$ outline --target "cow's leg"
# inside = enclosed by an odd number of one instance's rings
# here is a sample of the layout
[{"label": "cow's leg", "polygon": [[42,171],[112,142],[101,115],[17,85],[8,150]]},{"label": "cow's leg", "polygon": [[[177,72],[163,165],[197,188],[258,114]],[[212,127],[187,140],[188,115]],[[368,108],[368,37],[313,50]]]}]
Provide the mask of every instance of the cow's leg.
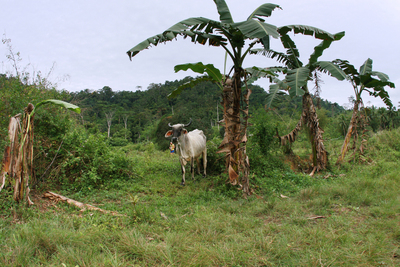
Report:
[{"label": "cow's leg", "polygon": [[190,164],[191,162],[191,168],[192,180],[194,180],[194,157],[191,157],[190,162],[191,160]]},{"label": "cow's leg", "polygon": [[185,164],[186,164],[181,158],[180,160],[181,166],[182,176],[182,180],[181,185],[184,186],[185,184]]},{"label": "cow's leg", "polygon": [[200,176],[200,161],[198,156],[196,159],[197,168],[197,172]]},{"label": "cow's leg", "polygon": [[203,174],[204,178],[206,176],[207,160],[207,151],[206,148],[203,152],[202,158],[203,156],[203,161],[204,175]]}]

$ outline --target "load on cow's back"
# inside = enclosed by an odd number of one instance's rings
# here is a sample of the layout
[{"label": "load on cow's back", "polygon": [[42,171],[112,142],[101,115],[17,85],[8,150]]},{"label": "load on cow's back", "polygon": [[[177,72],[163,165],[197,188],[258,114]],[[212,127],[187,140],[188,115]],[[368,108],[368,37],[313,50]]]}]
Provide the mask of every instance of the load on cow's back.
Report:
[{"label": "load on cow's back", "polygon": [[185,166],[187,162],[190,162],[191,169],[192,179],[194,179],[194,159],[197,163],[197,171],[200,175],[200,165],[199,159],[201,155],[203,158],[204,176],[206,176],[207,155],[206,142],[206,137],[202,130],[195,129],[195,130],[189,132],[183,127],[188,127],[192,122],[191,118],[189,124],[179,124],[171,125],[169,122],[168,126],[172,128],[165,135],[166,138],[172,137],[171,140],[175,145],[177,153],[178,153],[181,166],[182,174],[182,181],[181,185],[185,185]]}]

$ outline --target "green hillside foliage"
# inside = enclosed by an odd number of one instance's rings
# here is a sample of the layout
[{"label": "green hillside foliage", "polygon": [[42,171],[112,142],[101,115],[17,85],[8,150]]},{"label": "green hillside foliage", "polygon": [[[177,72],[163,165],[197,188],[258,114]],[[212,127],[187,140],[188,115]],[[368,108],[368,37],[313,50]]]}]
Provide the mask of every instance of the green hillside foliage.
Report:
[{"label": "green hillside foliage", "polygon": [[[210,82],[205,82],[196,86],[195,88],[184,90],[180,96],[176,98],[168,100],[167,96],[176,88],[192,79],[191,77],[187,77],[179,81],[168,81],[163,84],[151,84],[145,91],[139,90],[132,92],[123,91],[119,92],[114,92],[111,88],[106,86],[101,89],[96,91],[90,90],[85,90],[71,94],[74,103],[80,106],[83,110],[83,114],[82,121],[87,129],[93,132],[99,131],[105,133],[107,126],[105,113],[114,112],[113,124],[111,132],[113,137],[121,135],[119,132],[125,127],[123,119],[124,115],[128,117],[127,126],[129,137],[133,142],[148,141],[153,139],[159,144],[165,147],[166,142],[162,142],[162,137],[167,130],[168,124],[187,123],[191,117],[193,120],[192,128],[202,129],[210,138],[212,126],[217,125],[217,104],[219,111],[219,120],[222,120],[222,107],[219,105],[221,92],[219,88],[214,84]],[[263,106],[266,93],[260,86],[252,86],[253,93],[251,99],[253,109]],[[148,127],[154,127],[157,129],[156,133],[149,131]],[[155,121],[164,125],[154,125]]]},{"label": "green hillside foliage", "polygon": [[[21,112],[29,102],[35,104],[45,99],[59,99],[78,105],[82,110],[81,114],[72,113],[64,109],[48,105],[43,107],[35,116],[35,159],[33,184],[38,185],[49,182],[58,187],[81,189],[91,187],[99,188],[112,179],[125,180],[133,179],[135,171],[132,167],[132,162],[123,154],[116,152],[114,148],[146,144],[163,151],[167,150],[169,140],[163,136],[169,130],[168,123],[188,123],[191,117],[192,123],[187,130],[200,129],[204,131],[208,140],[209,174],[221,174],[224,169],[224,158],[217,152],[225,130],[217,124],[217,118],[222,119],[222,108],[220,104],[220,89],[212,82],[205,82],[183,92],[177,98],[169,100],[166,96],[178,86],[192,79],[191,77],[162,84],[152,84],[145,90],[115,92],[111,88],[106,86],[99,90],[85,90],[78,92],[59,91],[48,82],[34,82],[14,76],[0,75],[0,108],[2,115],[0,133],[1,151],[7,143],[7,130],[9,118]],[[260,86],[251,86],[252,93],[250,100],[249,154],[254,184],[265,193],[284,188],[295,190],[297,185],[275,184],[283,176],[293,181],[291,166],[293,170],[307,171],[309,151],[306,134],[302,133],[292,147],[298,157],[296,165],[285,163],[285,154],[275,138],[276,132],[283,135],[291,131],[300,118],[301,106],[301,98],[280,97],[271,109],[265,110],[264,104],[267,93]],[[336,103],[315,99],[320,108],[318,112],[321,126],[326,130],[324,136],[327,143],[331,140],[341,140],[346,132],[351,113]],[[389,110],[382,108],[371,107],[364,110],[369,118],[369,128],[371,133],[387,129],[398,128],[400,121],[399,112],[395,109]],[[107,137],[107,125],[106,114],[113,113],[110,130],[110,138]],[[266,175],[271,179],[265,180]],[[331,151],[332,155],[338,152]]]}]

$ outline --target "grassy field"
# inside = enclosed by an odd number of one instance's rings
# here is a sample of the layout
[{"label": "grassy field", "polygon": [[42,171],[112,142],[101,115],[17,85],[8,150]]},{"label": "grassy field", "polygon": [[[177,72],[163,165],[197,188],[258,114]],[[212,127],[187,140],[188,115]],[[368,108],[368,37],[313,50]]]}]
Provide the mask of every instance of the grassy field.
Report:
[{"label": "grassy field", "polygon": [[[369,142],[369,162],[364,164],[345,164],[339,169],[333,166],[330,171],[311,178],[298,174],[305,179],[312,179],[312,185],[289,191],[272,191],[266,195],[258,191],[247,199],[243,198],[240,192],[225,183],[226,176],[209,175],[194,182],[188,179],[186,187],[180,186],[180,172],[177,157],[155,150],[138,151],[129,149],[125,150],[132,159],[134,174],[132,180],[113,179],[101,189],[88,188],[77,192],[72,189],[56,190],[44,187],[34,192],[35,206],[29,208],[12,203],[12,191],[9,186],[0,193],[1,208],[0,215],[0,266],[400,266],[400,163],[400,131],[378,133]],[[125,216],[116,216],[95,211],[81,211],[74,206],[41,198],[44,190],[52,190],[64,196],[108,210],[115,211]],[[330,151],[338,151],[338,144],[328,144]],[[331,152],[331,161],[335,161],[335,154]]]}]

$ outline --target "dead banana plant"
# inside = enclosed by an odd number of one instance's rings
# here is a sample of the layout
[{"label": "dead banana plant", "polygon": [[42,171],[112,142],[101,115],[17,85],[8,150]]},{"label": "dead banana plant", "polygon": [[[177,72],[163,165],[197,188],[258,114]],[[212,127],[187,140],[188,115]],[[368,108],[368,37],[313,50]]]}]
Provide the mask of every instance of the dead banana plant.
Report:
[{"label": "dead banana plant", "polygon": [[326,168],[328,164],[328,157],[327,152],[324,146],[322,135],[324,133],[323,129],[319,126],[319,122],[316,111],[315,106],[313,103],[311,95],[308,93],[303,94],[303,109],[300,120],[292,131],[288,134],[281,136],[277,135],[279,139],[282,146],[293,143],[296,141],[299,132],[304,126],[308,133],[312,147],[313,163],[313,169],[310,175],[312,175],[317,172]]},{"label": "dead banana plant", "polygon": [[[34,107],[30,102],[24,111],[24,115],[18,114],[13,117],[11,117],[8,130],[10,143],[5,149],[1,174],[2,183],[0,190],[4,187],[7,174],[12,182],[14,189],[14,193],[13,197],[15,201],[20,202],[25,197],[26,202],[30,205],[34,204],[29,197],[29,178],[32,170],[33,148],[33,123],[34,115],[30,116],[34,108]],[[21,117],[23,116],[22,123],[21,125]]]},{"label": "dead banana plant", "polygon": [[29,199],[29,181],[32,176],[32,170],[34,166],[33,159],[34,118],[35,110],[40,106],[44,104],[51,103],[62,106],[75,112],[80,113],[80,108],[76,106],[66,102],[58,100],[46,100],[37,104],[36,108],[30,102],[24,110],[24,114],[18,114],[10,118],[10,121],[8,129],[10,143],[6,146],[0,175],[2,183],[0,190],[1,191],[5,184],[7,176],[10,180],[10,182],[14,188],[14,192],[13,197],[15,201],[20,202],[25,199],[26,203],[29,205],[35,204]]}]

